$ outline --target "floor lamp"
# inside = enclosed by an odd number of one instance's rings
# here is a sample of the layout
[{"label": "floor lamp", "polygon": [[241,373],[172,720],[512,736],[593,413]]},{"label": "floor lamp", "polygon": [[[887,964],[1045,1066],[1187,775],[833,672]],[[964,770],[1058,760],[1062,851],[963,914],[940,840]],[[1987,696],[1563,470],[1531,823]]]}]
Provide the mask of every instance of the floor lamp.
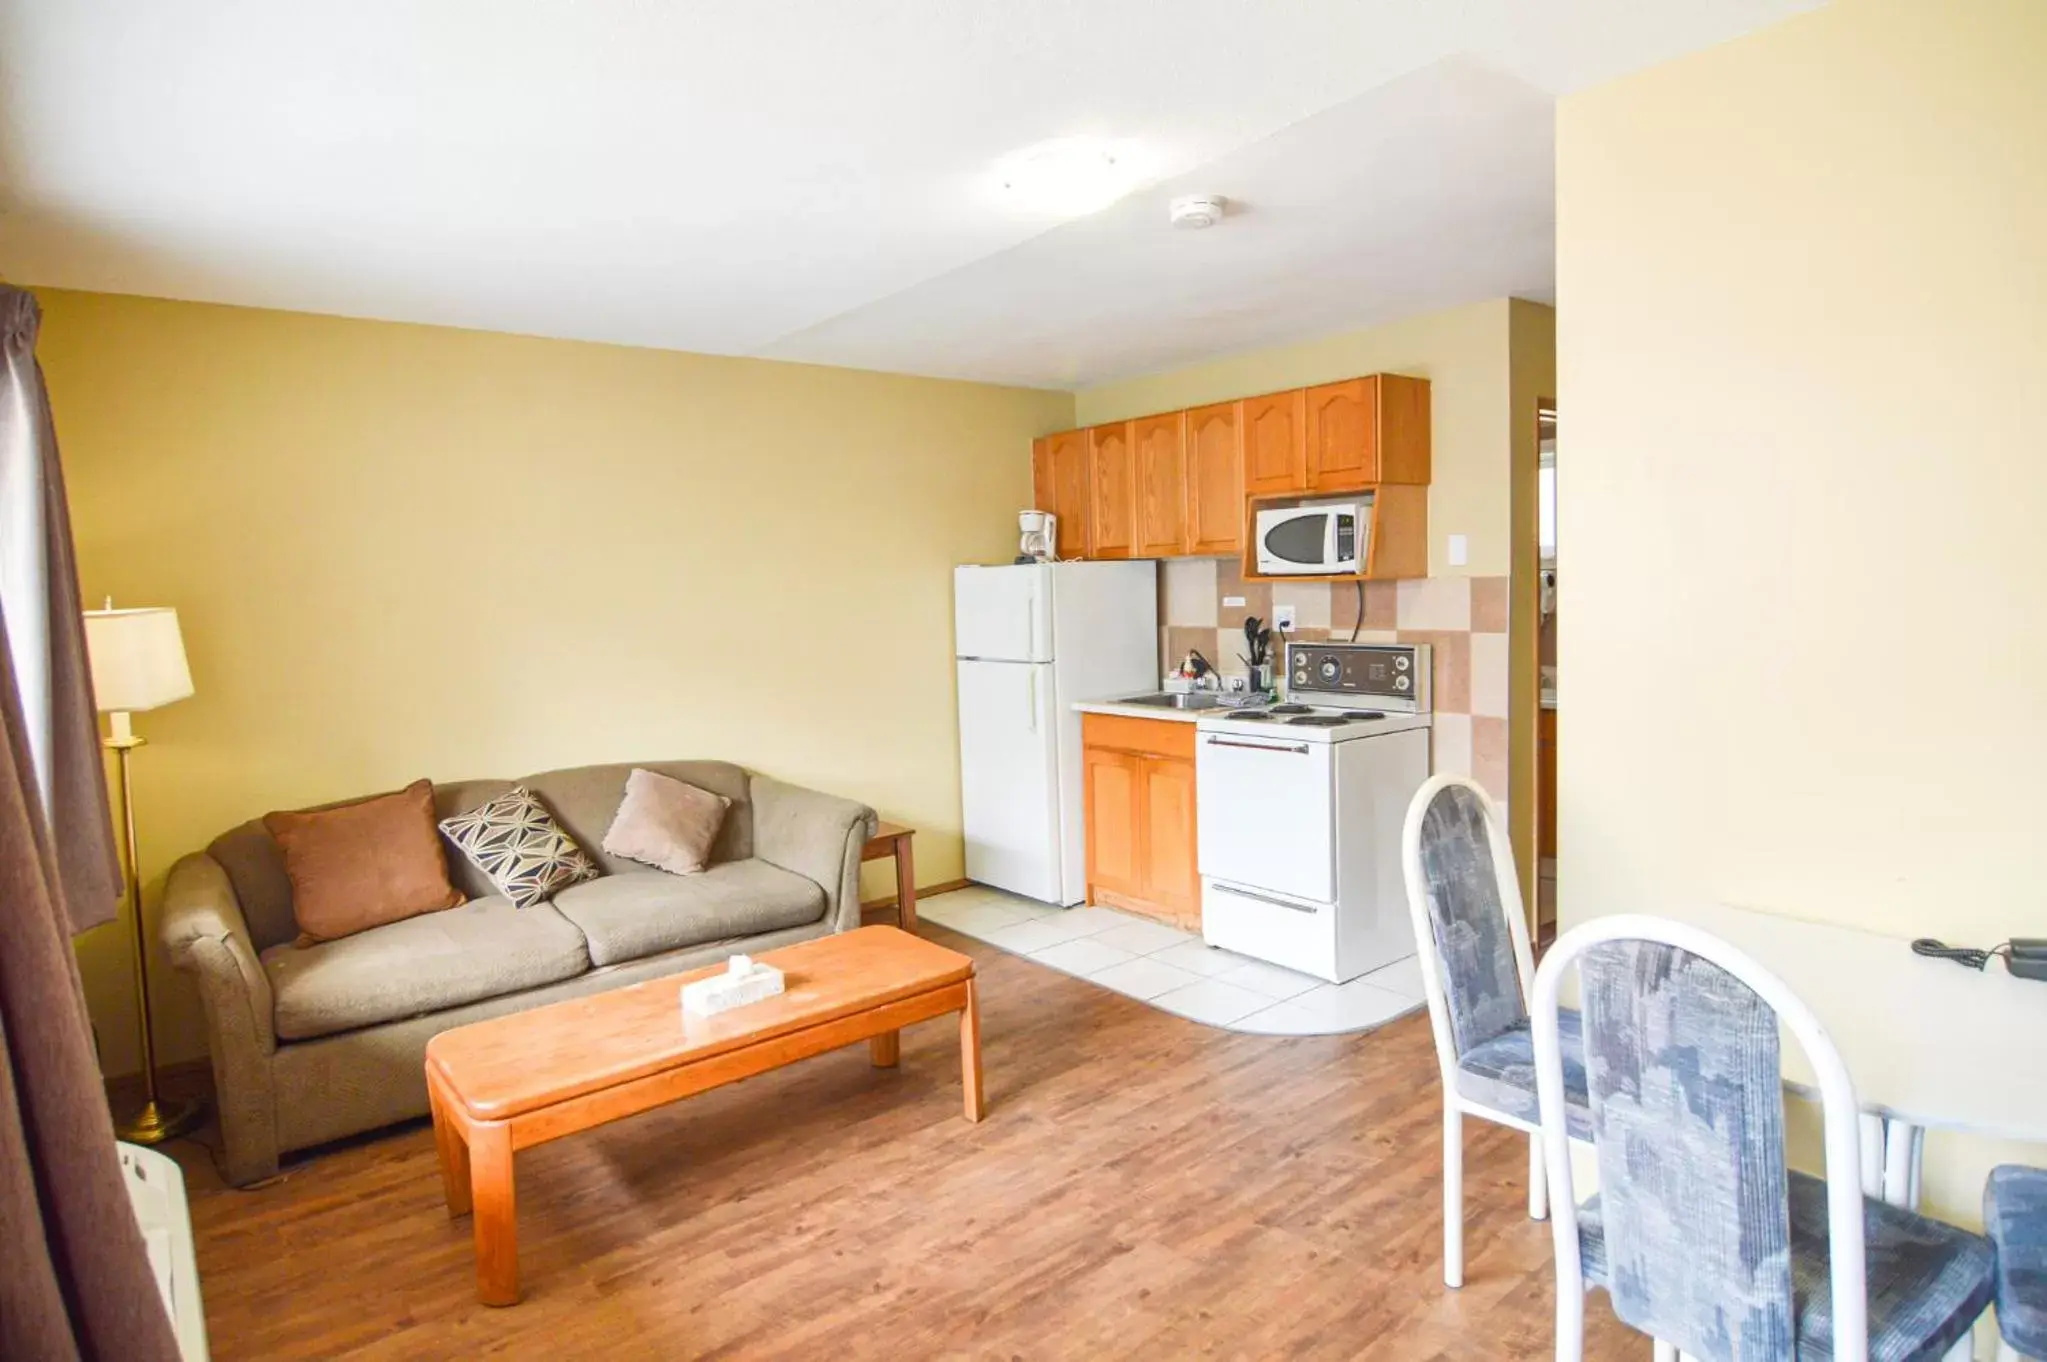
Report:
[{"label": "floor lamp", "polygon": [[146,1101],[138,1115],[116,1123],[120,1138],[140,1144],[155,1145],[192,1129],[204,1114],[203,1102],[164,1103],[159,1094],[154,1043],[130,759],[145,740],[133,732],[130,713],[157,708],[194,694],[174,608],[114,609],[110,598],[102,610],[85,612],[86,635],[97,709],[110,715],[110,735],[102,742],[116,757],[121,795],[121,835],[126,884],[125,900],[131,929]]}]

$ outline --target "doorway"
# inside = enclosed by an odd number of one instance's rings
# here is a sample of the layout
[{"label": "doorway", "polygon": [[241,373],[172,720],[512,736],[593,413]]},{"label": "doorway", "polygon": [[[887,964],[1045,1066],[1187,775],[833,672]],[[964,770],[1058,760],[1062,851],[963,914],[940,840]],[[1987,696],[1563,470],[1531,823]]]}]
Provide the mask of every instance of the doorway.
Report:
[{"label": "doorway", "polygon": [[1541,944],[1553,939],[1557,929],[1557,750],[1558,704],[1557,647],[1558,621],[1557,599],[1558,551],[1557,411],[1554,399],[1538,399],[1537,426],[1537,544],[1538,602],[1535,638],[1539,704],[1537,715],[1536,901],[1534,938]]}]

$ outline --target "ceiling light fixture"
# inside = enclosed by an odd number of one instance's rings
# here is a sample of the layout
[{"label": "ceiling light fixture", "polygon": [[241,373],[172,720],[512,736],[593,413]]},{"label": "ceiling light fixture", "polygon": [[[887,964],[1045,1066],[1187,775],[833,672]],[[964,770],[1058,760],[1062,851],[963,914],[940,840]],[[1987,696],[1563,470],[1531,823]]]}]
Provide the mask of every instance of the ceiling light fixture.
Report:
[{"label": "ceiling light fixture", "polygon": [[1028,209],[1064,217],[1076,217],[1099,211],[1133,190],[1150,175],[1150,159],[1136,143],[1078,136],[1049,140],[1007,155],[995,164],[995,178],[1005,199]]}]

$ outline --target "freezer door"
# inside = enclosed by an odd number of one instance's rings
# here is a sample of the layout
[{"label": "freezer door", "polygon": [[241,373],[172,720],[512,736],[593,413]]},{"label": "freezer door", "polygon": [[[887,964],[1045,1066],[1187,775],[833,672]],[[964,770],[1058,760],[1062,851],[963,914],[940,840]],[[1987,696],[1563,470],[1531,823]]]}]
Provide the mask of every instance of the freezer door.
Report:
[{"label": "freezer door", "polygon": [[962,660],[957,663],[965,869],[969,879],[1047,902],[1063,902],[1059,802],[1055,784],[1057,748],[1050,667],[1044,664]]},{"label": "freezer door", "polygon": [[955,569],[955,653],[957,657],[1018,662],[1044,662],[1052,658],[1052,625],[1049,569],[1038,564],[994,567],[961,566]]},{"label": "freezer door", "polygon": [[1270,738],[1206,732],[1196,734],[1198,861],[1203,876],[1306,900],[1328,902],[1335,900],[1331,744],[1287,739],[1280,728]]}]

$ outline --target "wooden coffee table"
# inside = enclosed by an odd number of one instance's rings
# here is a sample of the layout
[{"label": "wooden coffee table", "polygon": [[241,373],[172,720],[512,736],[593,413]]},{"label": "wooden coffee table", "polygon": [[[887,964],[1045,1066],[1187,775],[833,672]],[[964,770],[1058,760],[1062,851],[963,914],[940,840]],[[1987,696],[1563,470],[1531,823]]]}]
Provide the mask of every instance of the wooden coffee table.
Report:
[{"label": "wooden coffee table", "polygon": [[512,1305],[519,1299],[515,1210],[515,1152],[862,1040],[868,1040],[872,1064],[889,1068],[900,1061],[900,1027],[958,1011],[966,1120],[978,1122],[984,1114],[975,977],[972,959],[889,926],[870,926],[764,953],[758,959],[784,970],[786,991],[775,998],[705,1018],[685,1017],[680,1008],[681,984],[719,972],[722,966],[666,977],[454,1029],[435,1036],[427,1046],[425,1068],[446,1199],[451,1217],[473,1212],[479,1298],[485,1305]]}]

